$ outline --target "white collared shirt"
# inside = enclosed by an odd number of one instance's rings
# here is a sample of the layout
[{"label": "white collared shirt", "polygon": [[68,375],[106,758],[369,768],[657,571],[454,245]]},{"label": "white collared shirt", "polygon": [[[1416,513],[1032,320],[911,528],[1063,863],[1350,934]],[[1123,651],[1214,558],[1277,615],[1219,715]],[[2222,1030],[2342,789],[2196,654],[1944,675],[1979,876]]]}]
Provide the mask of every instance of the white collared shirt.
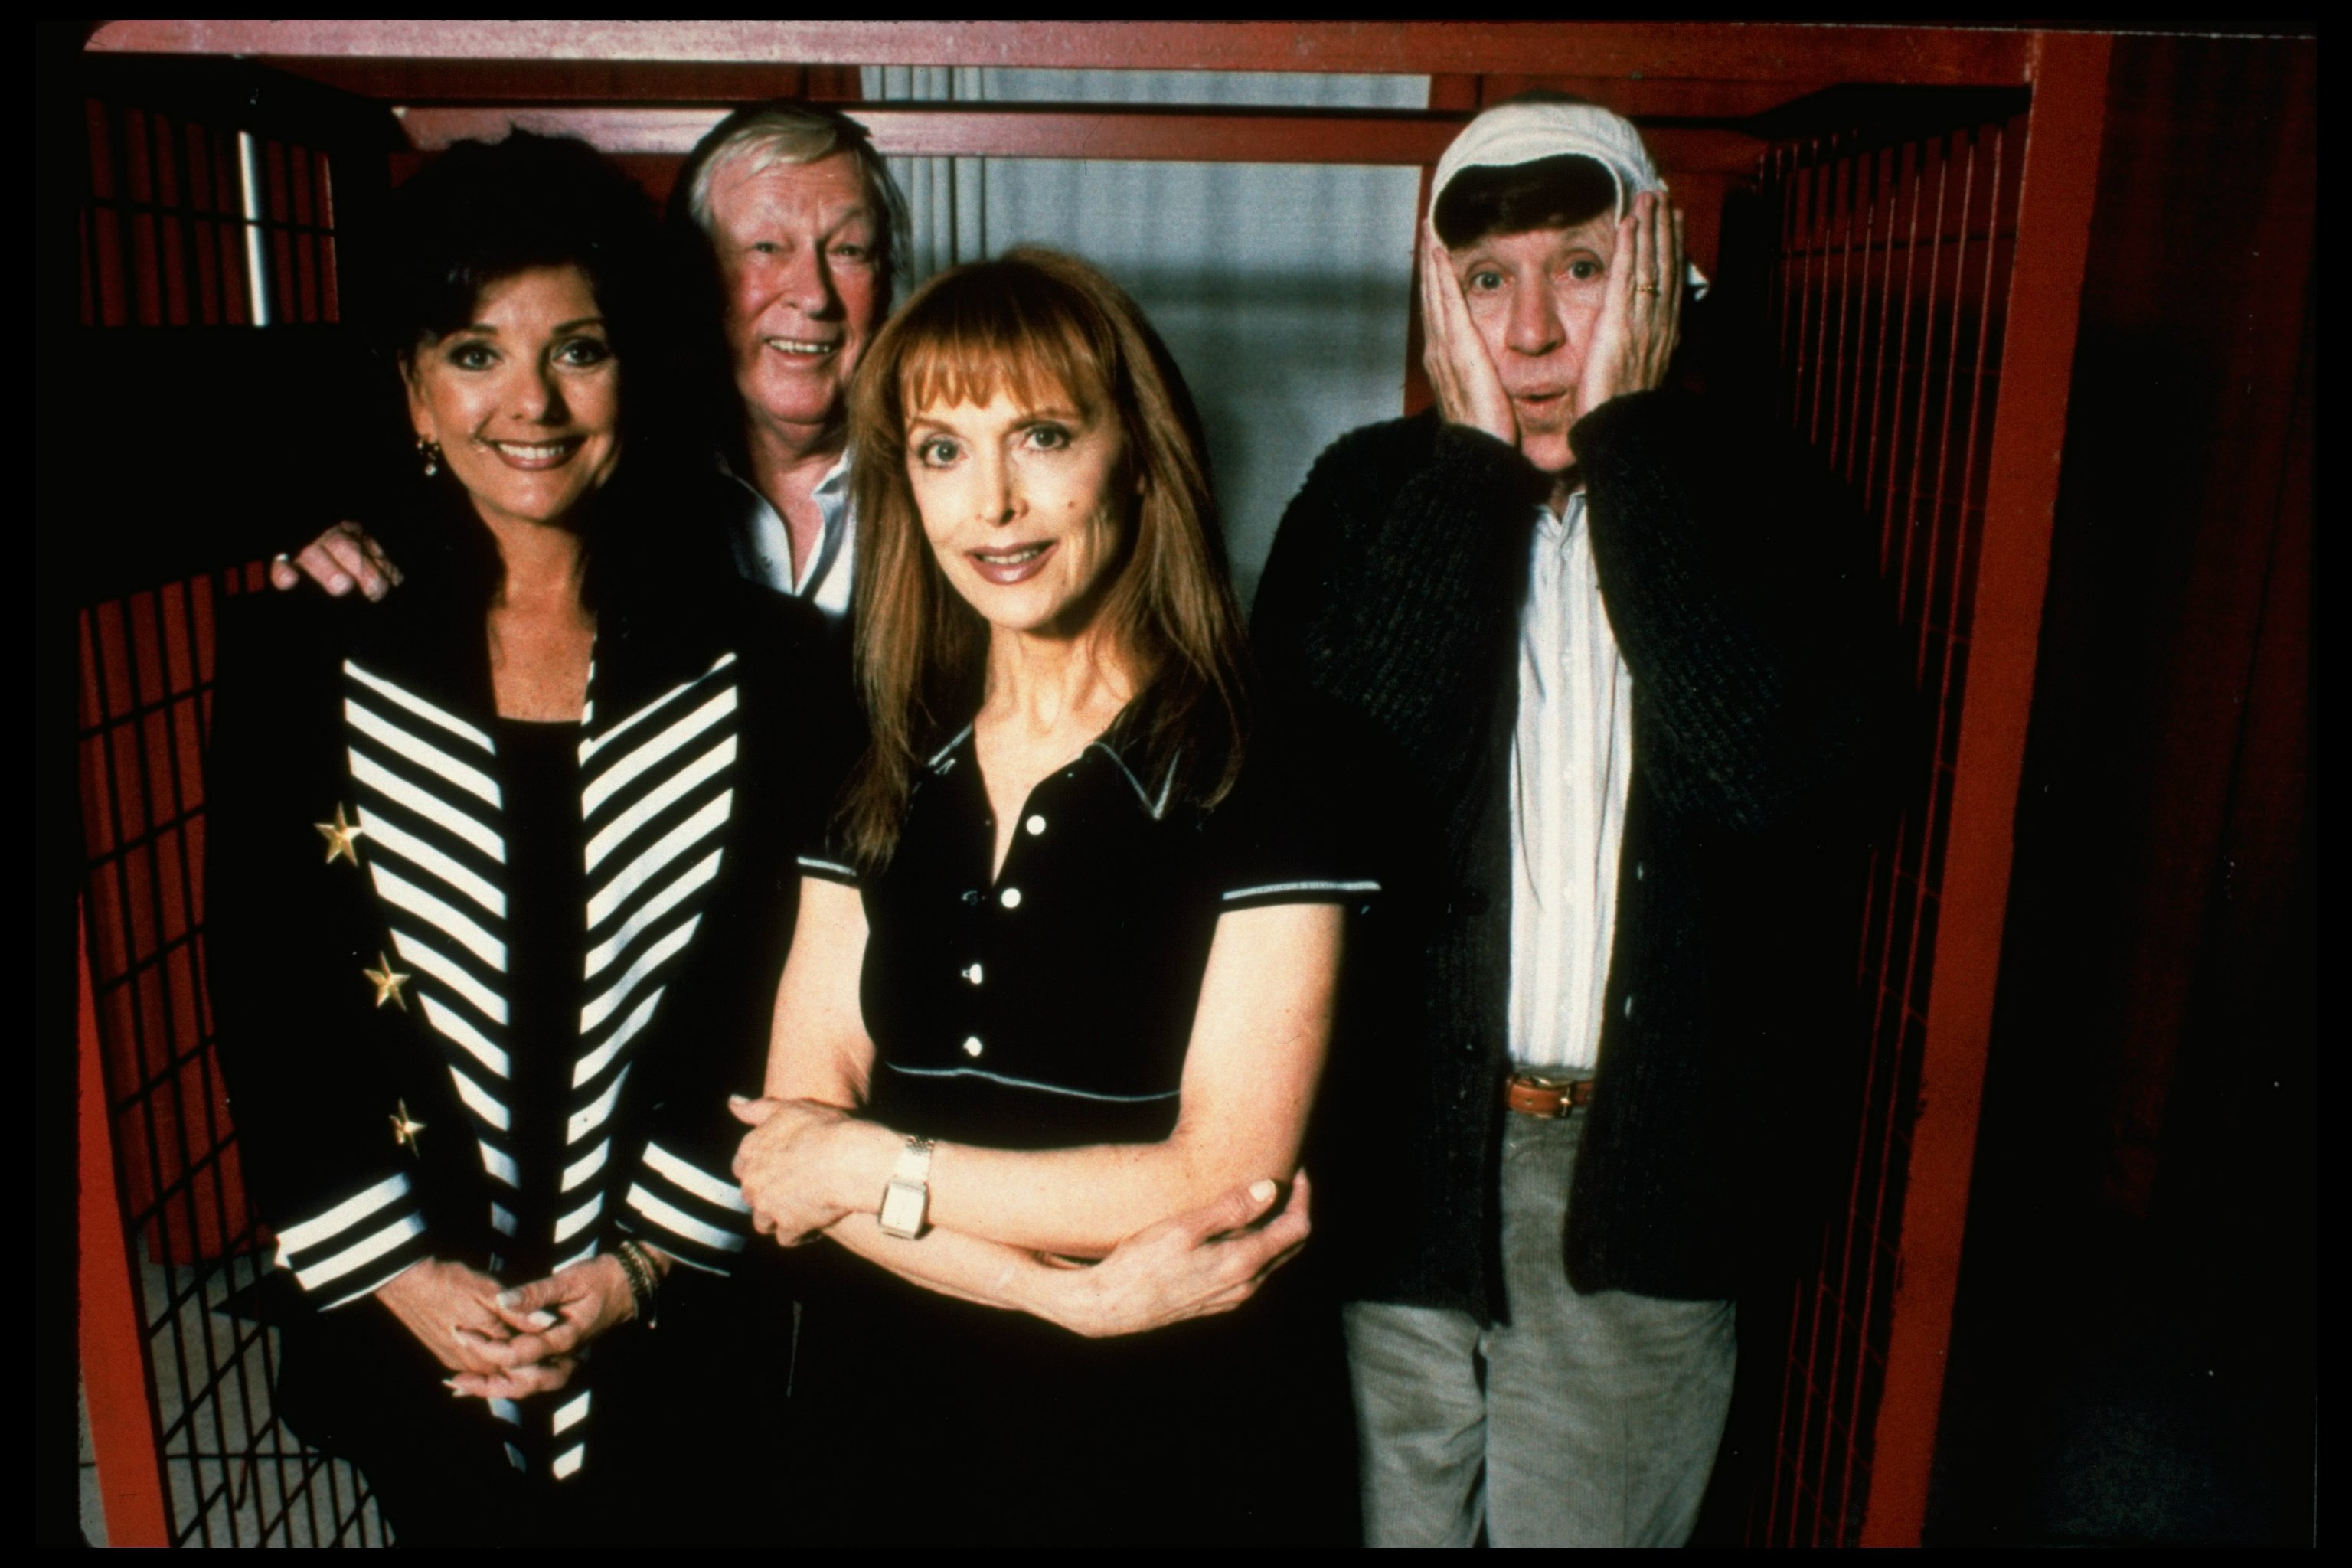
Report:
[{"label": "white collared shirt", "polygon": [[794,574],[788,527],[779,511],[755,486],[736,473],[721,456],[720,469],[741,489],[744,505],[730,521],[730,538],[740,573],[789,595],[804,598],[830,617],[845,616],[850,608],[854,574],[855,530],[849,504],[850,455],[845,450],[812,492],[824,523],[817,546]]},{"label": "white collared shirt", "polygon": [[1630,674],[1619,652],[1602,600],[1586,525],[1586,498],[1580,490],[1568,500],[1565,520],[1543,508],[1533,542],[1529,588],[1522,616],[1511,792],[1514,857],[1508,1039],[1514,1063],[1538,1069],[1591,1069],[1597,1058],[1616,912],[1617,879],[1632,758]]}]

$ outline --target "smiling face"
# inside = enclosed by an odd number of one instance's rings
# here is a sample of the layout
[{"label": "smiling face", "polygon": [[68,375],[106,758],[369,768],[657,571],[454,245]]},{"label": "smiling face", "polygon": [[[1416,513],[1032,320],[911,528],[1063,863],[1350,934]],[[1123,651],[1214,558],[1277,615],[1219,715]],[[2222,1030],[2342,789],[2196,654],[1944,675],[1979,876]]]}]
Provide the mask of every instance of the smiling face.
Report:
[{"label": "smiling face", "polygon": [[1575,465],[1567,436],[1577,407],[1576,389],[1606,295],[1607,280],[1616,248],[1617,223],[1612,212],[1578,225],[1484,237],[1448,253],[1473,319],[1517,416],[1520,451],[1541,471],[1558,474]]},{"label": "smiling face", "polygon": [[420,345],[404,368],[412,425],[420,437],[434,442],[487,522],[561,523],[582,499],[607,481],[619,461],[620,368],[590,281],[576,267],[532,268],[484,287],[467,327]]},{"label": "smiling face", "polygon": [[712,182],[709,222],[726,296],[726,328],[738,390],[750,418],[767,421],[797,444],[837,425],[853,372],[887,306],[887,289],[879,244],[885,216],[875,208],[855,154],[844,152],[806,163],[779,163],[752,173],[748,161],[720,170]]},{"label": "smiling face", "polygon": [[1114,420],[1086,416],[1066,394],[1042,398],[1034,407],[1019,402],[1001,384],[987,404],[932,404],[911,412],[908,419],[906,460],[910,489],[935,560],[955,592],[997,629],[1063,637],[1086,630],[1120,558],[1128,534],[1128,496],[1121,482],[1125,442]]}]

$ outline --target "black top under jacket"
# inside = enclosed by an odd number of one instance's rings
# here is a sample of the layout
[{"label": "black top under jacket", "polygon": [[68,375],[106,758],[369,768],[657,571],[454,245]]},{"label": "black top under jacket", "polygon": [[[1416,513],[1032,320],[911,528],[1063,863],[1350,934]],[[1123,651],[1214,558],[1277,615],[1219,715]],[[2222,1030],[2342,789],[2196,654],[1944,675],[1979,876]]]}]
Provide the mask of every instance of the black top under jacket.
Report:
[{"label": "black top under jacket", "polygon": [[[1734,1295],[1762,1243],[1785,1237],[1798,1209],[1790,1181],[1824,1145],[1813,1121],[1844,1025],[1833,1004],[1836,959],[1850,960],[1859,805],[1874,799],[1898,689],[1890,632],[1850,501],[1779,431],[1713,416],[1700,399],[1652,392],[1613,399],[1573,427],[1588,493],[1587,522],[1606,611],[1633,679],[1633,762],[1603,1034],[1564,1245],[1574,1287],[1701,1300]],[[1276,700],[1298,712],[1336,710],[1363,757],[1359,773],[1388,829],[1391,929],[1412,933],[1398,951],[1351,962],[1327,1114],[1338,1168],[1325,1237],[1344,1254],[1360,1296],[1506,1315],[1496,1256],[1512,887],[1509,789],[1519,630],[1536,512],[1550,483],[1510,446],[1428,414],[1353,431],[1324,452],[1285,516],[1254,609],[1255,648]]]},{"label": "black top under jacket", "polygon": [[[726,1272],[746,1244],[749,1222],[729,1165],[740,1134],[724,1098],[760,1090],[774,994],[798,902],[793,851],[828,809],[859,733],[837,637],[814,611],[719,573],[607,574],[583,721],[521,725],[495,715],[479,576],[430,547],[431,532],[398,547],[412,581],[381,605],[268,593],[224,601],[208,773],[206,967],[246,1178],[306,1310],[373,1311],[366,1295],[422,1257],[458,1259],[516,1284],[593,1255],[635,1231],[693,1268]],[[586,1401],[566,1392],[550,1458],[559,1476],[579,1473]]]}]

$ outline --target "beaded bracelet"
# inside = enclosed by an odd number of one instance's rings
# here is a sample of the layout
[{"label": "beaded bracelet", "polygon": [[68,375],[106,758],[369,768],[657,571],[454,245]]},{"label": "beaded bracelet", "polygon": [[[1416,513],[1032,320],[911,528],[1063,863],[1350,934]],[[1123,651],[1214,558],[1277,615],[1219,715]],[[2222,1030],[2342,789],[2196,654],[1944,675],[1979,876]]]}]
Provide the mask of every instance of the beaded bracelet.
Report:
[{"label": "beaded bracelet", "polygon": [[651,1328],[656,1326],[655,1299],[661,1277],[641,1243],[630,1238],[620,1243],[614,1254],[621,1264],[632,1295],[635,1315]]}]

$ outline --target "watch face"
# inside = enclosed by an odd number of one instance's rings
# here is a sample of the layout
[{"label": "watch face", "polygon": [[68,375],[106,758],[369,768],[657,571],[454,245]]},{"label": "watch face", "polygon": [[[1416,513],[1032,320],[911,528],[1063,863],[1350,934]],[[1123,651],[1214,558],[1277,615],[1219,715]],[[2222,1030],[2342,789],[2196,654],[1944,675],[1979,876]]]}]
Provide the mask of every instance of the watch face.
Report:
[{"label": "watch face", "polygon": [[887,1234],[905,1239],[913,1239],[920,1235],[927,1208],[928,1186],[893,1181],[887,1184],[877,1218],[879,1226]]}]

